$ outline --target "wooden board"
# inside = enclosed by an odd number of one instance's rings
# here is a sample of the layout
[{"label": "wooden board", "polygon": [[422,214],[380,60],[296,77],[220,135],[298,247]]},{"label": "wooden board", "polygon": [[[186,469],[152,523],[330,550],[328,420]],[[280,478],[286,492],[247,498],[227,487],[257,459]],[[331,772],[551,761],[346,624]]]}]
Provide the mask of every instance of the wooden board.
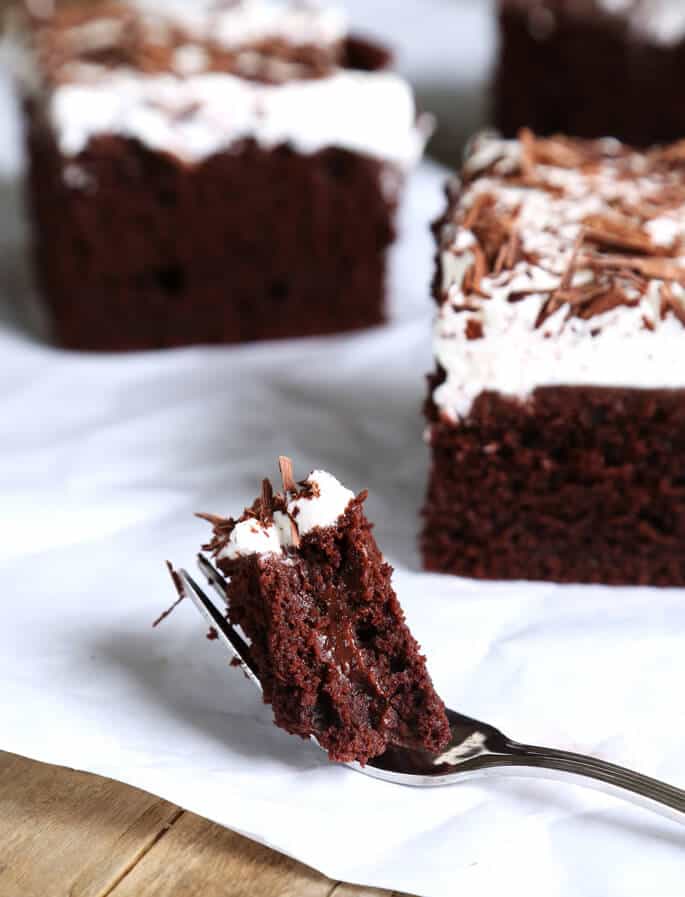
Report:
[{"label": "wooden board", "polygon": [[361,889],[329,880],[321,874],[149,794],[106,779],[38,763],[0,751],[0,897],[220,897],[392,897],[388,892]]}]

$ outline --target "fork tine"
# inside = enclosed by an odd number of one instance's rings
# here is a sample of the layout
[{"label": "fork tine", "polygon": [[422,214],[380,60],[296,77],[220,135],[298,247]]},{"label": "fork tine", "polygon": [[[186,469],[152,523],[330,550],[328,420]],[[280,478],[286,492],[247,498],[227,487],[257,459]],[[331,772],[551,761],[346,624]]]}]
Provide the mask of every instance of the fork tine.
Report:
[{"label": "fork tine", "polygon": [[228,603],[226,581],[222,574],[217,569],[204,555],[198,553],[197,560],[198,568],[218,595],[224,602]]},{"label": "fork tine", "polygon": [[209,624],[217,633],[219,638],[239,663],[247,676],[261,691],[262,687],[257,673],[250,659],[249,646],[226,619],[200,587],[185,569],[181,569],[179,572],[185,588],[185,592]]}]

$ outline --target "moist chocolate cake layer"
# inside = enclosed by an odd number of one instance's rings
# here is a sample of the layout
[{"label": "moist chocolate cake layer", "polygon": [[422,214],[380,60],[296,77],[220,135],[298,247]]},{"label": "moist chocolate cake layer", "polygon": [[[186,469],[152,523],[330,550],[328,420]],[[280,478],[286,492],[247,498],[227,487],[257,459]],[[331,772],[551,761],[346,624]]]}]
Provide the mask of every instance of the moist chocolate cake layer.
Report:
[{"label": "moist chocolate cake layer", "polygon": [[104,351],[162,348],[195,343],[227,343],[333,333],[376,325],[385,318],[385,253],[394,238],[395,203],[378,189],[384,163],[339,149],[329,149],[304,157],[285,145],[267,152],[250,141],[192,167],[119,136],[98,138],[74,161],[72,176],[80,180],[77,190],[64,180],[65,167],[51,136],[38,125],[30,130],[30,194],[34,223],[34,251],[41,292],[48,298],[57,339],[65,347]]}]

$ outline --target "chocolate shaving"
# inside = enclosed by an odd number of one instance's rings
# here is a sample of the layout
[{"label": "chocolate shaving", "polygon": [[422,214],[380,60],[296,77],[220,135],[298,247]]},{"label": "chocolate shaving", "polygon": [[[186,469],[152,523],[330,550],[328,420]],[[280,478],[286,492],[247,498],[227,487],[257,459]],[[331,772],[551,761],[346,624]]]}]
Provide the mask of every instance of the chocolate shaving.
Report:
[{"label": "chocolate shaving", "polygon": [[258,516],[261,523],[268,524],[273,520],[273,504],[274,496],[273,487],[269,479],[265,478],[262,482]]},{"label": "chocolate shaving", "polygon": [[551,295],[543,304],[539,312],[534,325],[534,329],[538,329],[565,304]]},{"label": "chocolate shaving", "polygon": [[462,292],[466,295],[470,295],[477,294],[484,298],[488,298],[481,288],[481,280],[487,273],[487,267],[484,254],[480,247],[476,246],[473,251],[474,257],[474,262],[465,273],[462,285]]},{"label": "chocolate shaving", "polygon": [[473,204],[466,214],[463,221],[462,226],[467,230],[471,230],[479,219],[482,213],[486,208],[495,206],[496,202],[495,198],[490,193],[481,193],[475,200]]},{"label": "chocolate shaving", "polygon": [[471,341],[482,339],[484,335],[482,322],[474,319],[471,319],[467,321],[465,329],[466,338]]},{"label": "chocolate shaving", "polygon": [[557,290],[554,294],[555,299],[561,303],[570,305],[572,307],[577,306],[581,306],[592,301],[608,292],[613,286],[609,283],[604,283],[596,284],[592,283],[581,287]]},{"label": "chocolate shaving", "polygon": [[551,290],[541,290],[538,288],[530,288],[526,289],[518,290],[509,293],[507,299],[512,304],[517,303],[533,295],[540,295],[551,294]]},{"label": "chocolate shaving", "polygon": [[560,198],[564,197],[565,193],[563,188],[545,180],[540,176],[528,175],[514,176],[505,177],[503,180],[506,185],[510,186],[541,190],[555,197]]},{"label": "chocolate shaving", "polygon": [[451,306],[452,310],[458,313],[467,312],[479,312],[479,306],[465,303],[459,304],[452,303]]},{"label": "chocolate shaving", "polygon": [[673,313],[680,322],[685,326],[685,304],[677,299],[670,283],[663,283],[661,289],[661,318],[664,319],[669,311]]},{"label": "chocolate shaving", "polygon": [[505,257],[505,267],[512,268],[516,265],[520,257],[522,246],[520,235],[517,229],[513,228],[511,232]]},{"label": "chocolate shaving", "polygon": [[485,255],[480,246],[476,245],[473,249],[474,259],[474,278],[473,289],[477,292],[481,292],[481,282],[488,272],[487,264]]},{"label": "chocolate shaving", "polygon": [[506,260],[509,253],[509,248],[508,244],[503,244],[500,248],[498,252],[493,270],[493,276],[499,276],[502,272],[506,264]]},{"label": "chocolate shaving", "polygon": [[670,280],[685,285],[685,268],[670,259],[659,257],[646,257],[615,255],[589,255],[582,258],[580,262],[583,267],[598,270],[616,270],[625,269],[641,274],[650,279]]},{"label": "chocolate shaving", "polygon": [[293,467],[292,460],[286,456],[279,456],[278,462],[282,480],[283,488],[286,493],[297,491],[297,485],[293,473]]},{"label": "chocolate shaving", "polygon": [[521,148],[521,173],[525,178],[532,177],[535,169],[536,155],[535,147],[536,143],[535,137],[530,129],[526,128],[519,129],[518,138]]},{"label": "chocolate shaving", "polygon": [[630,220],[620,216],[592,215],[584,218],[585,237],[587,241],[596,244],[599,248],[626,250],[648,254],[654,254],[658,252],[651,239],[644,231],[641,226]]},{"label": "chocolate shaving", "polygon": [[636,306],[638,302],[629,300],[621,289],[614,285],[612,287],[580,306],[576,312],[577,317],[587,320],[621,306],[632,307]]},{"label": "chocolate shaving", "polygon": [[219,554],[225,547],[228,543],[231,535],[236,525],[236,520],[232,518],[226,518],[215,515],[202,513],[196,513],[195,516],[210,523],[213,528],[213,535],[211,540],[203,546],[203,550],[208,552],[215,556]]},{"label": "chocolate shaving", "polygon": [[571,288],[578,258],[585,239],[585,231],[582,227],[577,236],[572,250],[570,259],[559,286],[559,291],[567,291]]},{"label": "chocolate shaving", "polygon": [[[195,46],[202,50],[206,60],[203,70],[207,72],[226,72],[261,83],[278,84],[292,80],[309,80],[325,77],[345,64],[346,47],[343,41],[329,44],[317,43],[299,45],[281,37],[271,37],[229,47],[215,38],[210,27],[206,38],[201,39],[187,30],[172,17],[161,14],[155,18],[154,27],[150,28],[146,17],[129,4],[120,2],[99,2],[91,4],[81,3],[58,4],[52,15],[38,19],[29,14],[25,17],[32,32],[40,65],[48,81],[56,84],[74,80],[69,64],[82,62],[93,63],[109,69],[126,67],[150,74],[175,72],[175,54],[180,47]],[[112,30],[112,40],[103,42],[101,37],[92,47],[83,36],[83,29],[101,22],[116,22],[119,27]]]},{"label": "chocolate shaving", "polygon": [[153,628],[155,628],[168,618],[183,600],[187,597],[184,585],[180,576],[169,561],[165,562],[178,596],[177,600],[154,621]]},{"label": "chocolate shaving", "polygon": [[587,147],[582,149],[571,139],[555,136],[548,138],[537,138],[528,128],[524,128],[519,131],[518,137],[524,148],[525,158],[532,172],[536,165],[545,165],[562,168],[573,169],[579,168],[588,163]]},{"label": "chocolate shaving", "polygon": [[293,517],[290,517],[291,533],[292,544],[296,549],[300,547],[301,539],[298,525]]},{"label": "chocolate shaving", "polygon": [[[216,515],[207,513],[203,513],[197,512],[194,516],[207,522],[216,527],[220,526],[229,522],[229,519]],[[234,521],[230,521],[231,525]]]},{"label": "chocolate shaving", "polygon": [[[654,280],[663,281],[661,315],[672,313],[685,324],[685,301],[680,301],[671,284],[685,285],[685,264],[680,263],[685,241],[678,238],[666,246],[654,242],[647,224],[668,211],[676,218],[679,209],[685,215],[685,169],[685,140],[675,146],[639,154],[627,146],[613,145],[608,149],[605,142],[558,137],[539,139],[527,128],[519,133],[520,163],[511,174],[503,174],[494,163],[478,173],[477,177],[492,177],[494,185],[476,195],[466,212],[459,210],[459,195],[453,196],[454,226],[468,228],[476,239],[471,266],[464,276],[464,292],[484,296],[482,282],[489,276],[498,277],[498,285],[507,287],[521,261],[559,277],[551,262],[563,251],[565,230],[576,222],[573,205],[597,192],[601,211],[584,217],[556,290],[513,290],[506,298],[515,303],[533,295],[542,298],[536,328],[557,313],[586,321],[619,307],[636,308]],[[550,221],[541,224],[539,244],[535,251],[526,249],[520,223],[520,207],[528,202],[524,195],[516,209],[507,208],[512,199],[497,188],[518,187],[545,191],[550,197]],[[483,331],[476,319],[465,324],[466,338],[479,339]],[[568,192],[559,169],[570,169],[579,175],[568,180],[579,187]],[[455,311],[477,311],[480,303],[465,301]],[[559,231],[554,222],[556,196],[565,199],[559,206]],[[636,189],[622,190],[622,181]],[[545,250],[545,236],[549,236],[550,250]],[[531,234],[538,233],[531,221]],[[604,189],[605,177],[611,189]],[[576,277],[579,270],[586,278]]]}]

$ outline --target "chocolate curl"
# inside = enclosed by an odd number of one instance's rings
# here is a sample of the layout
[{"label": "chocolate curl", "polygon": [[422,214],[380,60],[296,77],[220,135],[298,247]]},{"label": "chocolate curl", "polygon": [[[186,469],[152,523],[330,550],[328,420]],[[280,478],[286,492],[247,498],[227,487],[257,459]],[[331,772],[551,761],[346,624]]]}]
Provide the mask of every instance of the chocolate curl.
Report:
[{"label": "chocolate curl", "polygon": [[685,286],[685,268],[674,261],[666,258],[656,257],[636,257],[619,255],[611,256],[589,256],[581,258],[579,264],[594,270],[614,270],[624,268],[638,273],[648,278],[674,281]]},{"label": "chocolate curl", "polygon": [[293,547],[299,548],[301,543],[299,529],[295,520],[290,516],[291,531],[291,535]]},{"label": "chocolate curl", "polygon": [[584,220],[585,239],[603,249],[617,249],[631,252],[662,255],[658,247],[655,247],[649,235],[645,233],[641,226],[621,216],[615,215],[589,215]]},{"label": "chocolate curl", "polygon": [[279,456],[279,460],[278,462],[282,480],[283,488],[286,493],[297,491],[297,485],[293,475],[293,467],[292,460],[286,456]]},{"label": "chocolate curl", "polygon": [[517,226],[513,226],[511,231],[509,240],[507,244],[507,249],[504,261],[505,267],[512,268],[516,265],[521,251],[521,240]]},{"label": "chocolate curl", "polygon": [[559,290],[564,292],[570,290],[572,286],[574,274],[577,267],[578,259],[586,238],[586,231],[584,227],[581,227],[574,244],[571,254],[569,262],[560,284]]},{"label": "chocolate curl", "polygon": [[261,497],[261,516],[265,522],[271,519],[273,508],[273,487],[269,479],[264,479],[262,482]]},{"label": "chocolate curl", "polygon": [[153,622],[153,628],[156,628],[162,622],[171,615],[176,608],[186,597],[185,588],[180,576],[169,561],[166,561],[166,565],[171,578],[178,595],[178,599]]},{"label": "chocolate curl", "polygon": [[[279,456],[279,467],[281,475],[283,488],[285,493],[297,492],[297,484],[294,478],[292,460],[286,456]],[[291,533],[292,544],[296,548],[300,548],[301,540],[299,530],[296,522],[293,517],[290,517]]]},{"label": "chocolate curl", "polygon": [[473,204],[466,214],[463,221],[462,226],[469,231],[478,221],[485,208],[494,206],[497,203],[495,197],[488,193],[481,193],[475,200]]},{"label": "chocolate curl", "polygon": [[227,522],[226,518],[217,515],[206,513],[197,512],[193,515],[197,518],[207,522],[216,527]]},{"label": "chocolate curl", "polygon": [[681,324],[685,325],[685,309],[680,301],[676,297],[670,283],[663,283],[661,289],[661,316],[663,319],[669,310],[677,317]]}]

